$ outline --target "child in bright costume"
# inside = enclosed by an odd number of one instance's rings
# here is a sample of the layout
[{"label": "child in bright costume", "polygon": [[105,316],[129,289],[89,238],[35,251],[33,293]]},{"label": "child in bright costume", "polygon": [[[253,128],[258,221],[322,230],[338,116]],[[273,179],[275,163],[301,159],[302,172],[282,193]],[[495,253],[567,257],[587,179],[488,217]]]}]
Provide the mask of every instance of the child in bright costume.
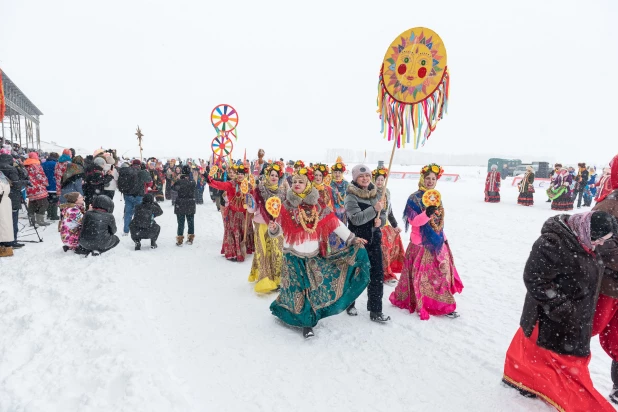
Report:
[{"label": "child in bright costume", "polygon": [[257,282],[253,290],[259,293],[268,293],[278,289],[281,279],[281,273],[283,262],[283,237],[269,237],[268,230],[268,223],[276,219],[267,210],[266,203],[270,197],[277,197],[282,200],[284,196],[280,187],[280,183],[283,177],[283,165],[275,163],[268,166],[265,170],[265,175],[258,182],[253,192],[255,206],[247,208],[249,212],[254,214],[253,220],[255,237],[255,252],[249,277],[249,282]]},{"label": "child in bright costume", "polygon": [[[302,168],[293,176],[292,187],[287,194],[281,210],[280,225],[271,221],[269,225],[269,235],[274,236],[283,236],[284,260],[281,282],[281,292],[270,308],[272,313],[288,325],[303,328],[303,335],[307,338],[313,336],[313,328],[320,319],[340,313],[346,309],[367,287],[369,280],[369,263],[367,253],[364,248],[359,248],[367,241],[355,237],[335,215],[332,211],[323,210],[319,204],[319,193],[312,185],[311,169]],[[325,256],[319,253],[319,240],[333,232],[346,241],[348,247],[331,255]]]},{"label": "child in bright costume", "polygon": [[443,173],[443,169],[434,163],[422,168],[419,189],[409,197],[404,214],[406,230],[412,225],[411,240],[406,250],[403,270],[398,284],[394,292],[390,296],[391,303],[400,308],[419,313],[421,320],[428,320],[430,316],[446,315],[450,317],[457,317],[455,300],[453,294],[462,292],[463,286],[454,263],[452,254],[444,233],[444,209],[442,205],[426,207],[423,203],[422,199],[425,192],[435,188],[437,181]]},{"label": "child in bright costume", "polygon": [[71,192],[64,196],[67,202],[60,205],[61,217],[59,224],[59,229],[64,251],[72,250],[76,250],[79,245],[79,237],[81,232],[84,213],[84,198],[79,192]]},{"label": "child in bright costume", "polygon": [[245,180],[245,176],[250,172],[245,166],[241,164],[235,168],[236,178],[234,182],[229,181],[225,182],[214,181],[211,177],[207,177],[207,182],[209,186],[226,192],[229,203],[227,212],[229,221],[229,229],[224,245],[225,257],[230,260],[241,262],[245,261],[241,246],[241,242],[245,241],[247,255],[254,252],[253,234],[252,225],[249,225],[247,219],[247,206],[245,200],[245,194],[242,193],[241,186]]},{"label": "child in bright costume", "polygon": [[[393,213],[390,190],[386,188],[385,207],[386,213],[388,220],[385,225],[381,228],[382,234],[382,247],[384,278],[384,283],[390,285],[396,284],[398,280],[396,274],[401,273],[403,267],[404,257],[404,249],[400,234],[402,230],[398,225]],[[384,167],[379,167],[372,172],[373,180],[377,188],[378,197],[382,198],[383,194],[385,182],[388,175],[388,169]]]},{"label": "child in bright costume", "polygon": [[[334,208],[335,215],[347,226],[347,215],[345,210],[344,201],[349,183],[343,178],[344,173],[346,170],[346,166],[339,157],[335,163],[331,168],[332,175],[331,186]],[[345,247],[345,243],[340,238],[333,234],[331,234],[329,238],[329,245],[332,251],[340,250]]]}]

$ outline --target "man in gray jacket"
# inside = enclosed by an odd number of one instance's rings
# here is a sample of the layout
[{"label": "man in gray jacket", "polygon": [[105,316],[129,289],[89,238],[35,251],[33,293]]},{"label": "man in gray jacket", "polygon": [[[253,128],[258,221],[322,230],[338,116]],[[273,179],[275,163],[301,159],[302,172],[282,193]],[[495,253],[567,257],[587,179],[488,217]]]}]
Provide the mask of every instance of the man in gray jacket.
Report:
[{"label": "man in gray jacket", "polygon": [[[370,282],[367,289],[368,293],[368,299],[367,308],[370,313],[370,320],[378,322],[387,322],[391,318],[382,314],[383,281],[384,277],[381,241],[382,236],[380,228],[386,223],[387,217],[382,199],[378,198],[377,189],[371,181],[371,169],[363,164],[355,166],[352,170],[353,181],[348,187],[344,202],[348,223],[348,228],[358,237],[367,240],[365,247],[368,253],[370,264]],[[352,316],[358,315],[354,302],[347,308],[347,313]]]}]

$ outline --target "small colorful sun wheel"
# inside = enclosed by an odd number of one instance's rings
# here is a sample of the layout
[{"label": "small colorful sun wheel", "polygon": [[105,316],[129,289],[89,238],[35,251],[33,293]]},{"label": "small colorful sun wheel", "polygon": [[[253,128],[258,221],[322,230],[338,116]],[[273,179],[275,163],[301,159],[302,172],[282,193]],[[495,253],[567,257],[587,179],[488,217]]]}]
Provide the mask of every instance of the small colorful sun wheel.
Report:
[{"label": "small colorful sun wheel", "polygon": [[229,137],[220,135],[215,137],[212,141],[211,146],[212,151],[215,156],[222,158],[230,156],[233,150],[233,142]]},{"label": "small colorful sun wheel", "polygon": [[441,197],[440,193],[436,190],[434,189],[430,189],[432,190],[427,190],[424,194],[422,198],[422,201],[425,206],[425,207],[434,206],[439,207],[441,204]]},{"label": "small colorful sun wheel", "polygon": [[267,211],[274,219],[278,218],[279,215],[281,210],[281,201],[278,197],[274,196],[269,198],[266,202],[265,206]]},{"label": "small colorful sun wheel", "polygon": [[230,132],[236,128],[239,120],[238,114],[234,108],[230,105],[226,104],[220,104],[215,107],[212,111],[211,116],[211,121],[214,128],[216,129],[218,133],[225,132]]}]

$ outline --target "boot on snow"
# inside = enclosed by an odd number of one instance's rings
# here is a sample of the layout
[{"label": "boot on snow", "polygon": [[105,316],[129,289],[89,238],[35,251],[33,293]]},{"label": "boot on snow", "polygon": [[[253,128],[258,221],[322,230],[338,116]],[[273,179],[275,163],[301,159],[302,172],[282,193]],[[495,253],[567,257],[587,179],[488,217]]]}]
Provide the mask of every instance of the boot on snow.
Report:
[{"label": "boot on snow", "polygon": [[350,316],[357,316],[358,314],[358,312],[356,308],[355,307],[355,302],[354,302],[346,309],[346,313]]},{"label": "boot on snow", "polygon": [[156,242],[155,240],[151,240],[151,249],[156,249],[158,247]]},{"label": "boot on snow", "polygon": [[618,362],[614,361],[612,361],[611,370],[611,378],[613,382],[613,387],[610,393],[609,398],[612,403],[617,404],[618,404]]},{"label": "boot on snow", "polygon": [[381,312],[370,312],[370,320],[376,322],[380,323],[384,323],[390,321],[390,317],[385,315]]},{"label": "boot on snow", "polygon": [[182,246],[184,241],[184,236],[177,236],[176,239],[176,246]]},{"label": "boot on snow", "polygon": [[537,395],[524,389],[520,388],[517,386],[511,383],[505,379],[502,379],[503,384],[518,391],[521,395],[527,398],[535,398],[538,396]]},{"label": "boot on snow", "polygon": [[188,236],[187,243],[188,245],[192,245],[194,240],[195,236],[194,234],[189,234]]},{"label": "boot on snow", "polygon": [[40,226],[48,226],[51,224],[45,221],[45,214],[37,214],[36,217],[36,224],[38,224]]},{"label": "boot on snow", "polygon": [[445,315],[447,317],[453,319],[460,317],[460,315],[455,311],[454,311],[450,313]]},{"label": "boot on snow", "polygon": [[13,256],[13,248],[11,247],[4,246],[0,246],[0,257],[8,257]]},{"label": "boot on snow", "polygon": [[308,327],[304,327],[303,330],[303,335],[305,339],[308,339],[314,337],[315,335],[312,328]]},{"label": "boot on snow", "polygon": [[138,239],[138,241],[135,241],[135,249],[136,251],[141,250],[141,243]]}]

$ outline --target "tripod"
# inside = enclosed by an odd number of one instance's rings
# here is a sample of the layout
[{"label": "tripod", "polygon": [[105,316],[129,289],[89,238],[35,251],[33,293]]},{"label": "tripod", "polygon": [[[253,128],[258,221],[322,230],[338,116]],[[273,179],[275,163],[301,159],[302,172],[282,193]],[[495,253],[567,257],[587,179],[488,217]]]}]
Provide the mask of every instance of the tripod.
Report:
[{"label": "tripod", "polygon": [[[17,223],[22,226],[18,230],[22,237],[31,235],[33,233],[37,234],[38,241],[32,240],[28,240],[18,239],[22,242],[31,243],[39,243],[44,241],[40,236],[36,225],[36,221],[34,219],[30,220],[30,216],[29,218],[30,222],[32,226],[31,229],[26,229],[26,224]],[[28,212],[26,203],[22,196],[21,203],[22,209]]]}]

